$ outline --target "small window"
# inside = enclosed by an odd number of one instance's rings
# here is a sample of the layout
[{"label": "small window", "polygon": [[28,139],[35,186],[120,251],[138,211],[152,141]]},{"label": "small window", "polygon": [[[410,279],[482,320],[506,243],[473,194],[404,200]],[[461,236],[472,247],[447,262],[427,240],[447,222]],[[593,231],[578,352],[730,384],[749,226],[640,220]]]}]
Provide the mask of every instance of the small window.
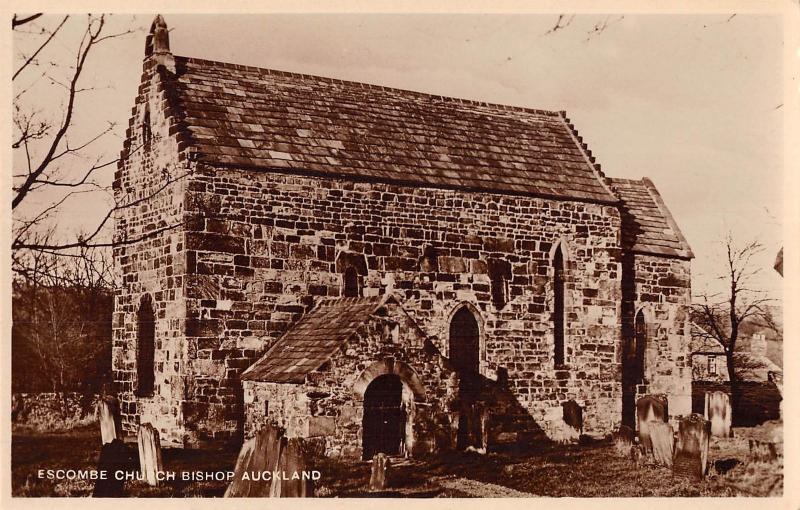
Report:
[{"label": "small window", "polygon": [[708,373],[714,375],[718,374],[717,373],[717,363],[716,356],[710,355],[712,356],[708,356]]},{"label": "small window", "polygon": [[564,261],[561,246],[558,246],[553,257],[553,263],[554,278],[553,282],[554,298],[553,318],[554,330],[554,363],[556,367],[563,365],[565,361],[565,305],[564,301],[565,293],[565,286]]},{"label": "small window", "polygon": [[392,322],[386,322],[383,327],[383,338],[385,343],[398,344],[399,342],[399,324]]},{"label": "small window", "polygon": [[355,268],[350,266],[345,269],[343,276],[343,297],[361,297],[361,291],[359,281],[359,276]]},{"label": "small window", "polygon": [[141,397],[152,396],[154,392],[155,367],[154,363],[155,351],[155,316],[151,299],[149,295],[144,295],[141,301],[137,316],[137,395]]},{"label": "small window", "polygon": [[149,108],[147,106],[142,117],[141,127],[142,133],[142,142],[144,146],[149,146],[152,138],[151,124],[151,120]]},{"label": "small window", "polygon": [[502,309],[508,301],[509,285],[509,281],[511,278],[511,266],[507,261],[498,259],[490,259],[488,262],[488,269],[491,286],[491,293],[492,301],[497,309]]},{"label": "small window", "polygon": [[420,260],[420,271],[425,272],[438,272],[439,269],[438,264],[438,253],[435,247],[428,245],[423,249],[423,254]]}]

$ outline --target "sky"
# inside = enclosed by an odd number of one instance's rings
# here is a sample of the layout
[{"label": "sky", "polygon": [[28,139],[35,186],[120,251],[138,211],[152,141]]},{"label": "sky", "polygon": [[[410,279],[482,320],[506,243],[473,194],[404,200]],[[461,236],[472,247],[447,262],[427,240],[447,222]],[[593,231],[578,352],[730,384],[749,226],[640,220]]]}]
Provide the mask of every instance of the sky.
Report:
[{"label": "sky", "polygon": [[[548,33],[558,22],[558,15],[446,14],[347,14],[167,15],[173,54],[332,77],[463,98],[542,109],[565,110],[609,177],[652,178],[697,257],[692,264],[694,292],[724,290],[716,277],[721,268],[721,242],[727,231],[739,242],[761,241],[765,249],[753,262],[763,268],[753,283],[779,300],[782,280],[771,268],[783,238],[783,54],[782,19],[769,15],[582,15],[562,17],[560,29]],[[118,128],[89,148],[88,154],[113,158],[118,155],[140,79],[145,35],[153,15],[114,15],[108,25],[111,31],[133,29],[133,34],[106,42],[90,58],[85,85],[97,88],[80,95],[73,142],[87,139],[112,121]],[[32,73],[15,81],[15,91],[34,83],[21,102],[50,114],[57,113],[63,90],[48,81],[71,60],[84,17],[75,14],[57,37],[57,44],[40,57],[40,63],[54,63],[45,78]],[[60,234],[67,237],[80,229],[93,230],[109,197],[97,191],[70,199],[58,220]],[[19,33],[14,37],[14,53],[31,51],[35,34]],[[28,214],[56,198],[44,193],[16,213]],[[78,175],[85,165],[78,159],[65,162],[64,175]],[[43,17],[32,29],[57,24],[59,17]],[[97,178],[100,185],[111,182],[113,168]]]}]

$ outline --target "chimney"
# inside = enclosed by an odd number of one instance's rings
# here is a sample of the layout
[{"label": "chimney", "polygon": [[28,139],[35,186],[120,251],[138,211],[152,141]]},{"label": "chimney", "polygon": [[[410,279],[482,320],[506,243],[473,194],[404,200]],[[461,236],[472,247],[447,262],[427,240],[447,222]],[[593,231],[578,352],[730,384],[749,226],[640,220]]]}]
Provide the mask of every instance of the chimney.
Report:
[{"label": "chimney", "polygon": [[756,333],[752,335],[752,338],[750,344],[750,353],[754,355],[766,356],[767,347],[766,344],[766,337],[764,334]]},{"label": "chimney", "polygon": [[169,32],[164,18],[159,13],[155,18],[151,25],[149,34],[146,39],[145,55],[145,59],[152,59],[157,65],[162,65],[170,72],[175,73],[175,60],[170,50],[169,43]]}]

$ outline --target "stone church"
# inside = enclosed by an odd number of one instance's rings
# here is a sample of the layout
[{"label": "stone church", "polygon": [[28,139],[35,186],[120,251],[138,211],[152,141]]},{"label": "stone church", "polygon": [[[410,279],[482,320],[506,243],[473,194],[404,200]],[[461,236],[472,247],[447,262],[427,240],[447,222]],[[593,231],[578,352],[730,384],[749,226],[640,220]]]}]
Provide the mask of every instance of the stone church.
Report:
[{"label": "stone church", "polygon": [[375,451],[413,456],[455,448],[502,448],[560,436],[569,413],[581,433],[600,437],[633,420],[634,399],[643,394],[667,394],[671,416],[691,413],[690,337],[685,306],[690,303],[690,250],[652,181],[607,178],[565,113],[472,101],[341,80],[172,55],[165,21],[158,15],[147,37],[142,76],[114,183],[117,204],[114,259],[122,284],[115,301],[113,367],[126,431],[134,431],[139,423],[153,423],[167,446],[196,447],[211,441],[239,441],[268,421],[286,427],[287,435],[317,441],[327,454],[369,458]]}]

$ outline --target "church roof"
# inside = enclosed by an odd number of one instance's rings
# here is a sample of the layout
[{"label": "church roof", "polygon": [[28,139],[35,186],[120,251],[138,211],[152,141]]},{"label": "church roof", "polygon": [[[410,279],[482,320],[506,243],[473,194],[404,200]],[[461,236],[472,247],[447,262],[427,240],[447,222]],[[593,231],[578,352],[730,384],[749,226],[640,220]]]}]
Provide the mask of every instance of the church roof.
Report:
[{"label": "church roof", "polygon": [[613,178],[609,181],[622,201],[623,247],[631,250],[636,253],[642,253],[677,257],[689,259],[695,256],[663,201],[659,193],[650,179],[646,178],[639,180]]},{"label": "church roof", "polygon": [[294,172],[331,177],[476,191],[520,194],[614,204],[619,202],[607,186],[597,164],[564,113],[483,103],[348,81],[175,56],[175,74],[167,78],[181,114],[181,123],[200,161],[215,165]]},{"label": "church roof", "polygon": [[354,298],[330,298],[322,300],[317,306],[301,318],[257,361],[242,373],[241,380],[299,384],[304,382],[306,375],[315,370],[328,361],[365,321],[391,297],[385,296]]}]

